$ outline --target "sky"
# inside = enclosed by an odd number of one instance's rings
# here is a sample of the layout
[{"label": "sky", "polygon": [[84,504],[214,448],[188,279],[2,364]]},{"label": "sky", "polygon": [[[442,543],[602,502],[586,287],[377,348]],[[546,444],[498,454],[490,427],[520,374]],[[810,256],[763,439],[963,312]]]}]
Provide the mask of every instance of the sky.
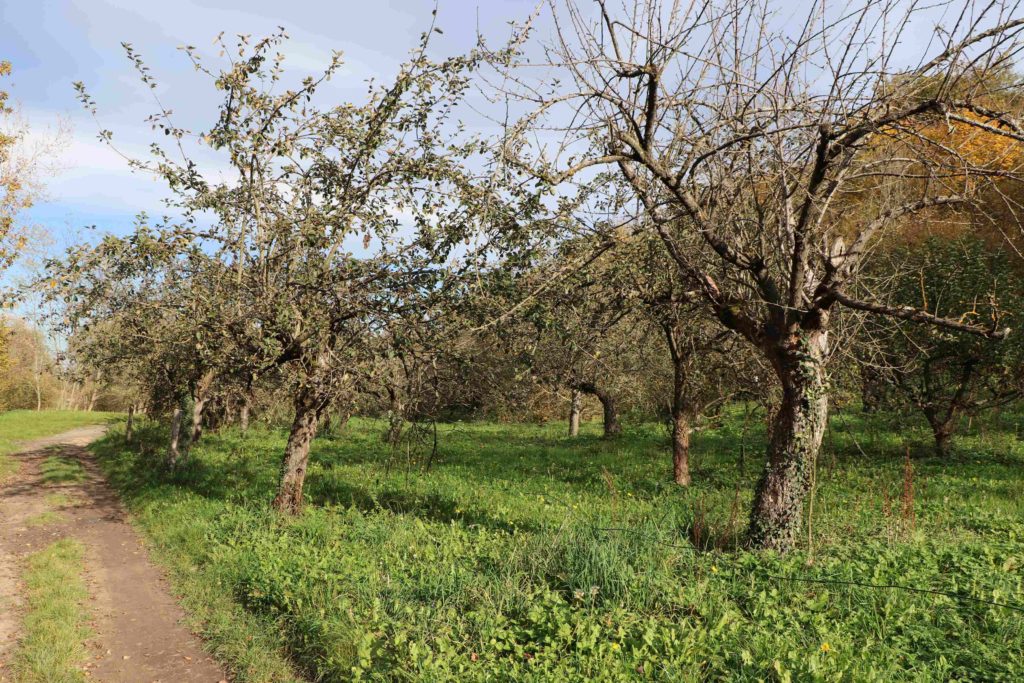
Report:
[{"label": "sky", "polygon": [[[11,61],[14,73],[5,85],[39,137],[66,128],[66,138],[54,173],[47,181],[46,197],[30,210],[27,221],[43,226],[52,237],[51,252],[90,237],[84,226],[94,226],[101,231],[124,232],[141,210],[159,216],[165,192],[160,181],[129,169],[123,158],[96,139],[100,128],[112,130],[117,147],[131,155],[142,155],[156,136],[144,119],[156,109],[151,93],[140,83],[120,44],[128,41],[143,56],[159,84],[156,94],[174,112],[178,124],[207,130],[214,121],[219,100],[206,78],[195,72],[180,46],[192,45],[218,64],[214,38],[223,31],[230,43],[234,34],[269,35],[282,26],[291,38],[282,50],[296,76],[315,73],[328,64],[333,49],[343,51],[345,65],[326,90],[340,99],[364,93],[366,78],[388,78],[429,26],[435,0],[247,0],[175,0],[169,3],[127,0],[0,0],[0,59]],[[524,19],[533,9],[537,0],[439,0],[437,22],[443,31],[431,40],[436,57],[462,53],[475,46],[477,32],[500,38],[508,33],[508,21]],[[80,106],[71,83],[82,80],[98,106],[97,121]]]},{"label": "sky", "polygon": [[[317,72],[328,64],[332,50],[342,50],[346,65],[325,90],[326,96],[359,101],[368,78],[387,79],[429,26],[436,0],[174,0],[166,3],[135,0],[0,0],[0,58],[12,62],[14,75],[4,84],[40,137],[63,125],[68,131],[56,174],[47,181],[47,196],[29,211],[28,222],[42,225],[54,240],[46,248],[51,254],[90,236],[85,226],[96,226],[98,231],[126,232],[142,210],[159,217],[165,192],[161,181],[130,169],[124,159],[96,139],[100,128],[112,130],[117,147],[130,155],[144,157],[148,144],[159,137],[144,121],[156,108],[152,94],[138,79],[120,44],[129,41],[146,61],[159,85],[155,94],[174,111],[176,124],[196,130],[208,130],[216,118],[217,94],[205,77],[195,72],[179,46],[193,45],[219,65],[214,38],[223,31],[228,38],[239,32],[261,38],[283,27],[291,38],[283,49],[296,78]],[[535,9],[538,0],[437,0],[439,33],[431,44],[435,58],[465,52],[475,46],[478,31],[492,43],[503,42],[510,21],[522,21]],[[948,10],[941,7],[925,15],[919,30],[908,35],[908,52],[917,53],[934,36],[930,27]],[[76,100],[74,81],[83,81],[96,103],[99,119],[94,121]],[[780,1],[779,10],[791,10],[799,19],[808,0],[795,0],[793,5]],[[781,22],[794,21],[787,11],[780,12]],[[218,169],[217,159],[203,170]],[[846,7],[840,0],[833,7]]]}]

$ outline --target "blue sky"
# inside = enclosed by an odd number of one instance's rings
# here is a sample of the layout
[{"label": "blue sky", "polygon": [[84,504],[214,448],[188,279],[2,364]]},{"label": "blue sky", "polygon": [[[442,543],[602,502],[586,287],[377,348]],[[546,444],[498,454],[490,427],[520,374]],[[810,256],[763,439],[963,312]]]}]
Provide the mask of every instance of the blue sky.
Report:
[{"label": "blue sky", "polygon": [[[40,131],[62,119],[70,124],[70,137],[60,163],[63,170],[48,182],[48,197],[33,208],[28,220],[45,226],[54,239],[51,252],[88,237],[84,225],[117,232],[128,229],[139,211],[160,215],[163,184],[143,174],[130,172],[125,161],[97,140],[98,126],[114,131],[118,148],[142,158],[155,135],[143,120],[156,109],[149,91],[139,82],[120,44],[129,41],[145,58],[160,85],[157,95],[173,109],[178,125],[200,130],[209,128],[216,114],[216,93],[205,78],[194,72],[179,46],[193,44],[216,62],[215,35],[246,33],[260,38],[283,26],[291,37],[284,50],[297,78],[317,71],[328,63],[332,49],[344,52],[346,66],[325,92],[341,101],[362,96],[367,77],[388,78],[430,22],[435,0],[246,0],[174,0],[165,3],[130,0],[0,0],[0,58],[13,62],[12,96]],[[509,21],[525,19],[536,6],[538,0],[439,0],[438,24],[445,31],[431,43],[436,56],[462,53],[474,46],[478,28],[493,44],[507,35]],[[918,57],[933,36],[932,28],[950,10],[941,3],[923,14],[900,48]],[[83,81],[98,104],[99,122],[92,121],[75,99],[73,81]],[[809,1],[780,2],[776,3],[782,25],[800,24]],[[203,172],[222,167],[214,158]],[[838,0],[831,6],[838,12],[846,4]]]},{"label": "blue sky", "polygon": [[[96,140],[98,126],[76,101],[72,83],[83,80],[99,107],[99,125],[114,132],[117,145],[130,154],[142,154],[154,135],[144,120],[155,108],[150,94],[138,81],[120,43],[128,41],[144,56],[159,83],[159,97],[174,110],[178,122],[202,129],[213,123],[217,102],[214,89],[194,70],[178,47],[190,43],[215,60],[214,37],[222,31],[228,36],[241,33],[262,37],[283,26],[291,38],[284,51],[297,76],[315,72],[328,63],[332,49],[343,51],[346,65],[330,86],[340,99],[363,93],[367,77],[387,78],[429,25],[434,0],[291,0],[287,2],[260,0],[174,0],[170,2],[143,2],[135,0],[0,0],[0,58],[13,62],[10,92],[37,129],[55,126],[60,119],[70,125],[70,137],[59,163],[61,171],[47,182],[47,198],[32,209],[29,220],[46,227],[55,240],[54,250],[86,238],[82,226],[94,225],[101,230],[121,231],[129,227],[138,211],[161,214],[162,184],[144,175],[130,172],[124,160]],[[440,55],[462,53],[475,45],[477,27],[488,36],[507,35],[507,22],[527,17],[537,0],[439,0],[438,23],[445,33],[434,38],[433,51]]]}]

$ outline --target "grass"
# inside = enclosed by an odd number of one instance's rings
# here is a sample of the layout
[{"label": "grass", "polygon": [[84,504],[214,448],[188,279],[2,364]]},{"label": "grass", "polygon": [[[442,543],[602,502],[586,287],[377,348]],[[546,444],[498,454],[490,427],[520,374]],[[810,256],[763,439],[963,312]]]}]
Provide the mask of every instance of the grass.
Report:
[{"label": "grass", "polygon": [[55,523],[60,521],[64,518],[60,513],[52,510],[48,510],[26,518],[25,524],[29,527],[43,526]]},{"label": "grass", "polygon": [[[784,557],[746,552],[738,547],[764,444],[763,420],[745,426],[739,412],[694,439],[694,485],[685,491],[669,482],[668,436],[660,425],[633,427],[618,441],[603,441],[592,423],[575,441],[564,436],[564,425],[455,424],[441,426],[439,455],[428,473],[410,459],[391,463],[380,438],[383,424],[354,419],[344,433],[316,440],[307,482],[307,509],[295,520],[282,519],[268,511],[286,434],[275,431],[210,435],[195,449],[185,470],[169,477],[147,457],[124,448],[116,432],[93,448],[172,575],[202,633],[240,681],[287,681],[300,672],[311,680],[449,681],[926,680],[1020,680],[1024,675],[1024,613],[992,604],[1024,605],[1024,451],[1016,414],[1003,414],[960,440],[952,462],[934,459],[921,424],[891,415],[866,416],[851,411],[834,416],[816,473],[813,521],[799,550]],[[141,437],[160,440],[164,435],[147,427]]]},{"label": "grass", "polygon": [[6,456],[17,451],[21,442],[53,435],[78,427],[100,424],[116,419],[116,415],[111,413],[71,411],[41,411],[17,410],[0,413],[0,482],[18,470],[16,460]]},{"label": "grass", "polygon": [[84,643],[89,634],[83,607],[87,594],[83,579],[82,546],[76,541],[63,539],[28,557],[26,570],[23,577],[27,593],[27,609],[22,626],[22,633],[13,660],[14,672],[17,680],[23,683],[79,683],[86,680],[81,666],[88,655]]},{"label": "grass", "polygon": [[60,492],[48,494],[44,499],[47,504],[53,507],[58,508],[64,507],[71,504],[73,501],[72,497],[65,493]]},{"label": "grass", "polygon": [[40,466],[41,479],[44,484],[53,485],[68,483],[74,483],[82,481],[86,475],[84,468],[78,461],[69,458],[58,456],[52,456],[45,459]]}]

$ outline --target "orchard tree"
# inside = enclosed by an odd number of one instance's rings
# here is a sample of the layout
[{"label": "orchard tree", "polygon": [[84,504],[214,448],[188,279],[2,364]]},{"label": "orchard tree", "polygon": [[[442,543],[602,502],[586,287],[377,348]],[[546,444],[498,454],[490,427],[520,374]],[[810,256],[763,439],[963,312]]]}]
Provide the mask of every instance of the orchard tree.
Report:
[{"label": "orchard tree", "polygon": [[[719,325],[742,336],[773,370],[782,396],[772,424],[765,468],[756,489],[747,536],[752,547],[788,551],[797,541],[804,503],[827,421],[829,392],[825,368],[834,308],[839,307],[996,338],[1008,333],[1000,320],[973,321],[857,296],[856,283],[875,242],[895,220],[939,215],[967,205],[992,176],[1006,173],[983,159],[919,153],[879,160],[874,151],[880,144],[914,151],[921,124],[946,119],[1020,142],[1022,129],[1007,113],[977,105],[989,71],[1004,68],[1017,52],[1024,19],[1012,19],[1012,4],[950,4],[951,22],[916,56],[901,59],[895,45],[907,47],[919,16],[918,5],[865,0],[851,8],[816,3],[804,22],[781,21],[785,7],[747,0],[677,3],[550,2],[554,38],[533,50],[529,24],[492,61],[500,76],[493,89],[528,111],[508,127],[504,148],[509,163],[549,184],[563,186],[599,168],[613,167],[628,185],[679,274],[700,297]],[[892,185],[851,202],[868,177],[894,179]],[[910,176],[923,182],[899,182]]]},{"label": "orchard tree", "polygon": [[[877,370],[923,415],[932,431],[937,456],[949,456],[949,444],[962,418],[1015,401],[1021,394],[1023,377],[1019,374],[1024,358],[1019,335],[1011,335],[1006,341],[994,342],[960,331],[931,326],[910,325],[898,320],[870,319],[865,329],[873,345],[885,351],[874,356],[888,362]],[[886,252],[866,275],[864,286],[885,293],[889,305],[914,306],[937,315],[961,315],[963,319],[982,324],[996,319],[1015,324],[1024,309],[1024,276],[1003,245],[994,246],[974,236],[965,235],[952,239],[931,236],[922,241],[899,245]]]},{"label": "orchard tree", "polygon": [[717,409],[741,393],[759,391],[758,378],[764,374],[734,331],[721,329],[706,312],[704,300],[693,291],[670,263],[660,243],[647,233],[637,236],[615,253],[615,264],[628,282],[639,311],[661,333],[670,363],[672,376],[668,409],[672,448],[672,476],[675,483],[686,487],[691,484],[690,459],[691,435],[702,420],[713,415]]},{"label": "orchard tree", "polygon": [[[139,387],[153,413],[171,413],[171,425],[167,461],[171,467],[178,465],[185,445],[199,440],[205,408],[209,401],[214,377],[232,354],[219,313],[223,294],[224,268],[205,253],[194,235],[176,225],[151,228],[143,216],[133,233],[125,237],[106,236],[97,243],[72,246],[62,258],[48,261],[46,275],[37,285],[49,298],[61,301],[54,322],[68,337],[73,370],[80,378],[105,374],[125,385]],[[186,442],[181,431],[189,403],[191,407],[191,435]]]},{"label": "orchard tree", "polygon": [[[339,53],[319,78],[307,78],[295,88],[283,88],[282,33],[252,43],[244,35],[234,47],[220,42],[230,61],[222,70],[208,66],[193,47],[184,48],[199,73],[207,75],[222,99],[217,120],[209,129],[192,133],[175,125],[171,111],[162,105],[150,121],[170,144],[168,150],[154,144],[153,159],[135,164],[162,176],[174,194],[173,206],[183,215],[179,232],[197,235],[205,253],[223,269],[215,301],[208,297],[221,327],[244,357],[233,357],[231,370],[255,377],[270,371],[280,372],[291,397],[294,417],[282,460],[280,485],[273,507],[290,514],[300,510],[310,444],[329,405],[352,389],[353,375],[380,365],[376,362],[387,349],[385,332],[397,319],[425,326],[443,317],[449,284],[476,258],[472,247],[456,253],[456,246],[471,240],[478,229],[525,215],[498,202],[493,176],[478,183],[464,170],[464,160],[484,149],[451,118],[466,90],[474,56],[435,61],[428,57],[430,30],[388,84],[370,83],[364,100],[324,106],[320,87],[342,67]],[[189,141],[198,141],[229,162],[235,176],[215,182],[201,172],[202,164],[189,153]],[[144,84],[155,88],[155,82],[137,52],[125,46]],[[82,101],[95,112],[95,104],[79,84]]]}]

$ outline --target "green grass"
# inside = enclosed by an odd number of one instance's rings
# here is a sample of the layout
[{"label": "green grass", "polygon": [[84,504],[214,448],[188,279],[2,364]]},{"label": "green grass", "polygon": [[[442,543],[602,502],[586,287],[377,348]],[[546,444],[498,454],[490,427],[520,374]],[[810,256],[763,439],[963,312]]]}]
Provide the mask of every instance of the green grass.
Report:
[{"label": "green grass", "polygon": [[48,494],[45,498],[45,502],[52,507],[59,508],[70,505],[73,501],[72,497],[64,493],[59,492]]},{"label": "green grass", "polygon": [[[446,681],[819,680],[1020,680],[1024,675],[1024,613],[988,603],[1024,604],[1024,445],[1017,440],[1018,416],[1007,414],[959,441],[954,462],[936,461],[920,425],[894,417],[847,413],[834,417],[817,470],[811,541],[787,556],[749,553],[738,548],[764,444],[763,426],[745,430],[738,413],[694,439],[694,486],[683,491],[670,482],[666,432],[659,426],[634,427],[617,441],[603,441],[592,423],[576,441],[564,436],[564,426],[461,424],[441,426],[439,455],[430,472],[420,472],[421,462],[387,463],[379,422],[355,419],[342,435],[316,440],[307,482],[307,509],[297,520],[283,520],[268,511],[286,435],[280,432],[208,435],[184,470],[170,478],[148,458],[123,448],[116,433],[93,447],[166,565],[210,645],[246,681],[291,681],[290,665],[312,680]],[[912,498],[903,496],[906,447],[913,451]],[[955,596],[848,585],[844,581],[949,592]],[[162,434],[143,430],[143,439],[162,439]]]},{"label": "green grass", "polygon": [[86,475],[84,468],[78,461],[69,458],[58,456],[50,456],[45,459],[40,466],[41,479],[44,484],[56,485],[66,483],[73,483],[82,481]]},{"label": "green grass", "polygon": [[84,604],[87,594],[83,578],[82,547],[77,541],[63,539],[28,557],[27,568],[23,577],[27,593],[27,610],[22,623],[22,633],[13,660],[15,680],[25,683],[79,683],[86,680],[81,666],[88,656],[84,644],[88,634]]},{"label": "green grass", "polygon": [[17,462],[7,455],[17,451],[21,442],[54,435],[78,427],[99,424],[116,420],[118,415],[112,413],[69,411],[41,411],[17,410],[0,413],[0,481],[17,471]]},{"label": "green grass", "polygon": [[60,513],[52,510],[48,510],[26,518],[25,524],[30,527],[43,526],[55,523],[60,521],[64,518]]}]

